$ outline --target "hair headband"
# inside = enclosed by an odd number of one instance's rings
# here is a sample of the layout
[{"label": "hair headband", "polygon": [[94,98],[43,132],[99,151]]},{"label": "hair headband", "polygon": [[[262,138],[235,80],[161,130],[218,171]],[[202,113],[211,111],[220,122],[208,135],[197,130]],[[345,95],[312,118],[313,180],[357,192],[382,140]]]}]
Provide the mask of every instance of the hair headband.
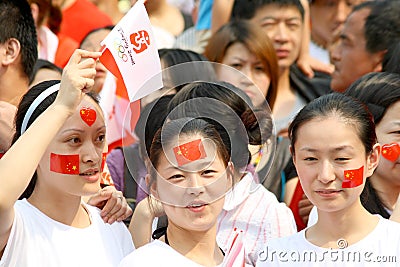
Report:
[{"label": "hair headband", "polygon": [[33,113],[40,104],[50,95],[55,92],[59,90],[60,86],[60,83],[57,83],[48,88],[39,94],[37,98],[34,100],[28,109],[24,117],[21,128],[21,135],[26,131],[27,125]]}]

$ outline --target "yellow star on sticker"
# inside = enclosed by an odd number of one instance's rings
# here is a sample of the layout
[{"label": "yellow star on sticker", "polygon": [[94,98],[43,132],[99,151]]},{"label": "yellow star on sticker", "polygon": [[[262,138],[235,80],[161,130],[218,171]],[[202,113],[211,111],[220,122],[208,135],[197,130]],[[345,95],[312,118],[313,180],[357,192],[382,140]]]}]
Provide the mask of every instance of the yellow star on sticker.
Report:
[{"label": "yellow star on sticker", "polygon": [[77,168],[75,165],[71,168],[74,170],[78,169]]},{"label": "yellow star on sticker", "polygon": [[81,110],[81,114],[85,114],[85,111],[83,110]]},{"label": "yellow star on sticker", "polygon": [[182,154],[181,150],[178,150],[177,154],[179,155],[183,155]]},{"label": "yellow star on sticker", "polygon": [[347,173],[346,176],[348,179],[350,176],[350,174]]}]

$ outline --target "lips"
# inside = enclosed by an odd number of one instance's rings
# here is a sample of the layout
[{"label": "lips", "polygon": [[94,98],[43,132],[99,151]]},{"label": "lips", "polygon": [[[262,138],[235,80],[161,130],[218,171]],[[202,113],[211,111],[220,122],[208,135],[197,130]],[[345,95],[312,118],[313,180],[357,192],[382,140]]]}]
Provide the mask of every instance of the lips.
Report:
[{"label": "lips", "polygon": [[202,201],[195,201],[191,202],[188,206],[187,204],[186,208],[193,212],[199,212],[203,211],[208,204]]},{"label": "lips", "polygon": [[286,49],[276,49],[276,54],[279,60],[280,59],[285,58],[289,56],[290,52],[290,50]]},{"label": "lips", "polygon": [[100,176],[99,174],[100,174],[99,170],[97,168],[95,169],[88,169],[85,171],[80,173],[79,176],[83,177],[86,181],[91,182],[97,182]]},{"label": "lips", "polygon": [[344,190],[338,189],[320,189],[315,191],[315,192],[321,196],[326,197],[331,197],[335,196]]}]

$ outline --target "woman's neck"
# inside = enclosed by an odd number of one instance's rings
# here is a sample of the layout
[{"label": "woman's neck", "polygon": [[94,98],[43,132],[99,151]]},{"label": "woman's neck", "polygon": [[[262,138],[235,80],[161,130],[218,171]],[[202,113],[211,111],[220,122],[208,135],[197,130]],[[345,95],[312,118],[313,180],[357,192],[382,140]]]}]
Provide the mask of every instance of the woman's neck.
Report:
[{"label": "woman's neck", "polygon": [[306,237],[308,241],[320,247],[329,248],[338,248],[338,240],[343,239],[350,245],[351,245],[361,240],[374,230],[379,220],[378,216],[371,215],[361,204],[359,199],[352,206],[340,211],[334,212],[325,212],[318,209],[318,222],[307,230]]},{"label": "woman's neck", "polygon": [[388,181],[388,180],[378,176],[379,175],[375,174],[373,176],[369,178],[373,188],[374,188],[383,204],[386,208],[390,210],[394,210],[400,191],[400,186],[397,185]]},{"label": "woman's neck", "polygon": [[167,231],[168,242],[171,247],[175,250],[189,259],[201,265],[206,266],[215,266],[220,264],[223,260],[223,255],[221,251],[216,242],[216,224],[210,229],[204,232],[191,231],[177,226],[170,221],[169,220]]},{"label": "woman's neck", "polygon": [[81,197],[78,196],[68,195],[63,192],[52,192],[46,191],[42,189],[37,184],[32,194],[28,199],[29,204],[30,203],[50,218],[63,224],[78,228],[83,228],[87,227],[91,224],[90,217],[87,210],[83,206],[81,202]]}]

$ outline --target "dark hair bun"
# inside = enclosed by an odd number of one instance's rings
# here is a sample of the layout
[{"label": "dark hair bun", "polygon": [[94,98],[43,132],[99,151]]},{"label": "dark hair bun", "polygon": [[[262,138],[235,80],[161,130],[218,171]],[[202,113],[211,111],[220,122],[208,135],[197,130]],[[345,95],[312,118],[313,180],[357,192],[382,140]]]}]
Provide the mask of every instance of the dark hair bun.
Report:
[{"label": "dark hair bun", "polygon": [[254,110],[248,109],[242,113],[241,118],[248,135],[250,145],[260,145],[270,138],[273,132],[273,122],[271,117],[265,111],[259,110]]}]

